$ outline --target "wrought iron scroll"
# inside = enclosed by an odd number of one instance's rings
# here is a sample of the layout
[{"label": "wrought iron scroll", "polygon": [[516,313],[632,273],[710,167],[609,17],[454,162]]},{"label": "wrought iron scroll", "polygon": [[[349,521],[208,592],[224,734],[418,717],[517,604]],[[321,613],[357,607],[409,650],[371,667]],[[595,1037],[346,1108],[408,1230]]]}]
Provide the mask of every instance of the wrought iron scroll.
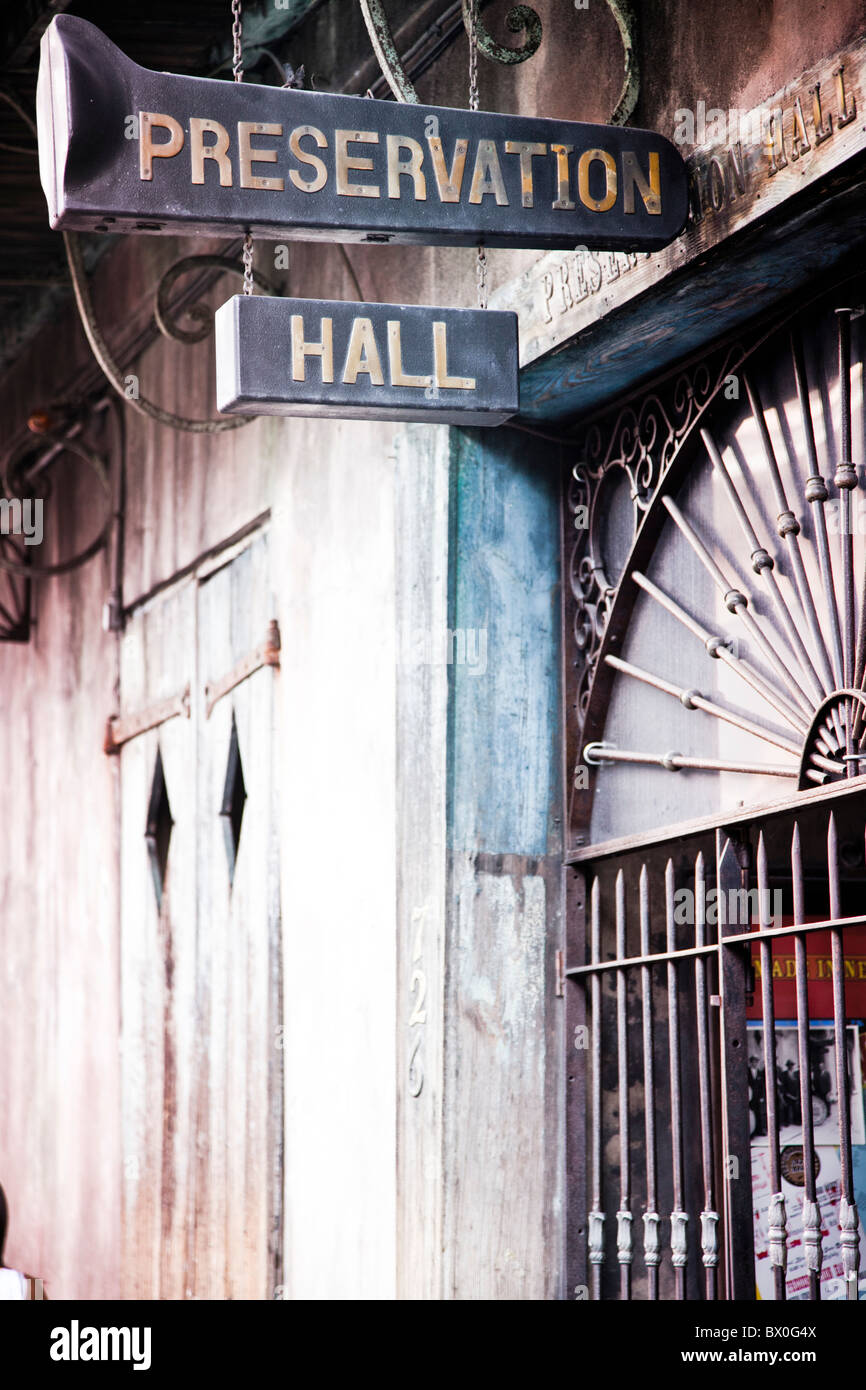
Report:
[{"label": "wrought iron scroll", "polygon": [[[389,21],[382,0],[360,0],[361,9],[373,49],[383,74],[395,98],[400,102],[418,103],[418,95],[397,51]],[[530,6],[521,4],[513,7],[506,16],[506,24],[512,33],[525,35],[523,43],[515,48],[501,44],[495,40],[476,13],[474,21],[479,52],[490,61],[509,66],[519,65],[535,55],[541,44],[543,32],[540,17]],[[640,89],[640,74],[636,41],[636,15],[630,0],[606,0],[617,26],[623,44],[624,66],[622,89],[611,119],[611,124],[625,124],[634,110]],[[473,26],[472,0],[461,0],[464,26],[468,34]]]}]

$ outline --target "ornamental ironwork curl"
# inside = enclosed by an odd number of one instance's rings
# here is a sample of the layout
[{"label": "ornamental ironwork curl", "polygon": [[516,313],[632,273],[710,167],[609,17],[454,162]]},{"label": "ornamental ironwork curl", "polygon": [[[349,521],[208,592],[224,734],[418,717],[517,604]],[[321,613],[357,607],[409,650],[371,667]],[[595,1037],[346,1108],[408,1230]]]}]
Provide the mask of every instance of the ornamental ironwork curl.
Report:
[{"label": "ornamental ironwork curl", "polygon": [[[506,25],[513,34],[525,33],[524,43],[515,47],[501,44],[494,39],[481,20],[477,0],[461,0],[463,22],[467,33],[471,33],[474,21],[478,50],[487,60],[509,66],[518,65],[533,57],[540,47],[543,35],[542,23],[536,11],[526,5],[513,6],[506,16]],[[360,0],[360,6],[373,49],[383,74],[396,100],[416,104],[419,100],[416,90],[399,57],[382,0]],[[623,82],[618,100],[611,117],[611,124],[625,124],[635,109],[640,89],[640,73],[636,43],[637,23],[631,0],[606,0],[617,26],[623,44],[624,58]]]},{"label": "ornamental ironwork curl", "polygon": [[[44,431],[41,437],[47,448],[53,448],[57,455],[70,454],[86,465],[96,477],[102,497],[103,514],[99,528],[93,539],[77,553],[61,561],[41,564],[28,554],[25,559],[18,552],[13,560],[0,549],[0,569],[13,576],[24,579],[54,577],[68,573],[81,566],[98,553],[107,543],[114,517],[109,470],[104,459],[94,450],[78,439],[61,437]],[[19,448],[6,462],[1,476],[6,498],[18,498],[29,489],[22,487],[23,478],[17,478],[15,466],[22,452]],[[32,440],[25,446],[32,452]]]},{"label": "ornamental ironwork curl", "polygon": [[[209,335],[212,329],[214,315],[210,307],[199,302],[183,305],[179,310],[173,309],[169,303],[169,293],[178,279],[190,272],[203,269],[216,269],[244,278],[243,266],[229,257],[216,255],[195,255],[181,258],[170,266],[159,280],[153,316],[159,329],[164,336],[188,345],[201,341]],[[277,292],[275,286],[257,270],[252,270],[253,281],[261,288],[272,294]],[[198,326],[194,329],[183,329],[175,318],[178,312],[197,321]]]},{"label": "ornamental ironwork curl", "polygon": [[664,385],[587,424],[574,440],[580,459],[572,468],[566,504],[576,533],[569,555],[569,585],[574,604],[571,622],[578,672],[573,704],[580,727],[585,720],[598,661],[619,583],[611,583],[601,562],[597,537],[586,522],[593,515],[595,499],[603,482],[613,469],[620,468],[629,480],[633,511],[630,550],[633,546],[656,491],[695,424],[720,391],[726,380],[748,354],[738,342],[672,376]]}]

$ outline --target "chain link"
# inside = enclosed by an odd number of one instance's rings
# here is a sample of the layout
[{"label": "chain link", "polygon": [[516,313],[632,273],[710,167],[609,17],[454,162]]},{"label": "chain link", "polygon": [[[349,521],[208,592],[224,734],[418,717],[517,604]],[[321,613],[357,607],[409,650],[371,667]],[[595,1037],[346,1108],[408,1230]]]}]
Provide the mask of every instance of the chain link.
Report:
[{"label": "chain link", "polygon": [[235,82],[242,82],[244,76],[242,62],[242,0],[232,0],[231,6],[232,18],[233,59],[232,68]]},{"label": "chain link", "polygon": [[244,268],[243,281],[243,295],[253,295],[253,238],[248,232],[244,238],[242,255]]},{"label": "chain link", "polygon": [[[469,13],[469,109],[477,112],[479,103],[478,76],[478,46],[477,33],[479,0],[470,0]],[[478,247],[476,266],[477,303],[480,309],[487,309],[487,261],[486,252],[482,244]]]},{"label": "chain link", "polygon": [[[242,53],[242,0],[232,0],[231,6],[232,16],[233,61],[232,68],[235,82],[242,82],[244,77]],[[252,295],[254,290],[253,271],[253,239],[248,231],[244,237],[242,254],[243,264],[243,295]]]}]

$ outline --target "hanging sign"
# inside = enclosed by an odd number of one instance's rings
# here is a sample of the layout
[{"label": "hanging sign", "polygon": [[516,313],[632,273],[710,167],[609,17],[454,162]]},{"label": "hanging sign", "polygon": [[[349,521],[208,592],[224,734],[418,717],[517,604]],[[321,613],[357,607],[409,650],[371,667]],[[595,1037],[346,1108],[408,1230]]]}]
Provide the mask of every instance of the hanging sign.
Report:
[{"label": "hanging sign", "polygon": [[130,61],[102,32],[81,18],[59,14],[43,35],[37,95],[40,172],[53,228],[122,232],[217,234],[243,226],[262,238],[415,243],[563,249],[654,250],[668,245],[683,229],[688,211],[685,163],[673,143],[650,131],[410,104],[152,72]]},{"label": "hanging sign", "polygon": [[217,406],[222,413],[332,416],[357,419],[414,420],[470,426],[500,424],[518,411],[517,315],[506,312],[237,295],[219,308],[215,316]]}]

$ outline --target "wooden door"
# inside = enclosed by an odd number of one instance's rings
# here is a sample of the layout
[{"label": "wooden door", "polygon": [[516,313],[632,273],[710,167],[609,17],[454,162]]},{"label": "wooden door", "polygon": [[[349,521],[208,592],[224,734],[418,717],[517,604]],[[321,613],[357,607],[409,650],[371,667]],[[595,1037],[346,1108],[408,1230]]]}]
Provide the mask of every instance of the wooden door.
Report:
[{"label": "wooden door", "polygon": [[279,1296],[281,1259],[282,1093],[279,872],[274,766],[274,671],[243,660],[264,641],[272,614],[266,534],[196,574],[134,614],[123,637],[121,666],[121,709],[124,716],[153,708],[189,687],[189,710],[125,742],[121,754],[123,1085],[126,1294],[140,1298],[262,1299]]}]

